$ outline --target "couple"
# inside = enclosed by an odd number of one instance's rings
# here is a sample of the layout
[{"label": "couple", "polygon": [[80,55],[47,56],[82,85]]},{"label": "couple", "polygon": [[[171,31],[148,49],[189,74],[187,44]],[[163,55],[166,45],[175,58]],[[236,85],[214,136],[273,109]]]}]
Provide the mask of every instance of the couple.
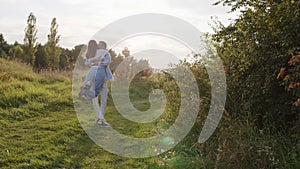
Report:
[{"label": "couple", "polygon": [[[86,76],[84,81],[84,85],[80,88],[79,97],[85,96],[84,97],[89,100],[92,100],[94,108],[97,114],[98,120],[97,118],[97,123],[102,126],[106,127],[110,127],[109,123],[104,120],[104,116],[106,108],[107,99],[108,91],[107,80],[113,80],[113,76],[109,68],[109,64],[111,61],[111,57],[107,50],[107,44],[103,41],[99,41],[99,45],[95,40],[90,40],[87,49],[85,65],[90,67],[90,68]],[[100,92],[101,98],[101,106],[99,106],[98,98],[97,97]]]}]

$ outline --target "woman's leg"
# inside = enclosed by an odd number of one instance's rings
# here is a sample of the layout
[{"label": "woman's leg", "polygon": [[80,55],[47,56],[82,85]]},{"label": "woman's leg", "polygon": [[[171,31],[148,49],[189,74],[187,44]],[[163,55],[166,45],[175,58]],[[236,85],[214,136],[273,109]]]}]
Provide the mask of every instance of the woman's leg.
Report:
[{"label": "woman's leg", "polygon": [[99,66],[92,66],[89,70],[86,76],[84,81],[84,85],[82,86],[86,86],[89,82],[90,84],[88,85],[92,86],[95,82],[95,79],[98,67]]},{"label": "woman's leg", "polygon": [[98,68],[98,66],[92,66],[89,70],[85,78],[83,86],[80,88],[80,92],[79,92],[78,96],[81,97],[84,95],[86,95],[87,91],[87,89],[91,87],[92,86],[94,86],[96,73]]},{"label": "woman's leg", "polygon": [[88,99],[92,99],[98,96],[99,93],[102,87],[105,80],[105,72],[104,68],[101,68],[99,67],[96,72],[95,81],[93,90],[87,90],[85,93],[85,98]]}]

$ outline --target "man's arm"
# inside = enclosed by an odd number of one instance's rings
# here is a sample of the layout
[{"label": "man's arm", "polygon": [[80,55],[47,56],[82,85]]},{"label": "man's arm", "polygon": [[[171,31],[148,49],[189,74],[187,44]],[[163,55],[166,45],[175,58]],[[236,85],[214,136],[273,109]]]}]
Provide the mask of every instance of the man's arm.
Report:
[{"label": "man's arm", "polygon": [[98,66],[105,66],[109,65],[111,61],[111,57],[109,53],[108,53],[104,56],[104,60],[98,64],[100,65]]}]

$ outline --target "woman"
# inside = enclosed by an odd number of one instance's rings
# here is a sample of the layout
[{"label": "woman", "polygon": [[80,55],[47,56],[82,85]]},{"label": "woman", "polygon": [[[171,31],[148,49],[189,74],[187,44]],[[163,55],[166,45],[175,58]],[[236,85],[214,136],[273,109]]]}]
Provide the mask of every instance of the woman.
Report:
[{"label": "woman", "polygon": [[[107,85],[105,82],[105,71],[106,70],[99,66],[98,65],[104,60],[104,56],[108,53],[107,50],[102,49],[98,49],[97,41],[93,40],[89,40],[88,47],[86,55],[86,60],[85,64],[87,65],[91,65],[86,77],[85,76],[84,84],[80,89],[79,97],[85,96],[86,99],[92,99],[92,102],[98,118],[97,123],[102,126],[109,127],[110,125],[104,120],[104,116],[106,105],[106,99],[108,91]],[[95,94],[95,81],[96,75],[98,72],[98,81],[100,78],[101,98],[101,108],[99,105],[98,99]],[[94,62],[96,62],[96,65],[93,65]]]}]

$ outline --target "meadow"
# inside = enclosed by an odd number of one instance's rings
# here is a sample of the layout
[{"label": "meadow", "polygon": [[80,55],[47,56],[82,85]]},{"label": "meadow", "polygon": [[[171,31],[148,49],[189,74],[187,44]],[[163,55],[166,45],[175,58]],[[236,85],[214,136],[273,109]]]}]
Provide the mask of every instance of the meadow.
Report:
[{"label": "meadow", "polygon": [[[73,105],[72,94],[71,79],[68,75],[61,73],[47,72],[39,74],[32,71],[31,67],[21,63],[0,59],[0,94],[0,127],[1,136],[0,139],[0,168],[125,168],[151,168],[152,162],[155,166],[155,158],[143,159],[132,159],[120,157],[104,150],[93,142],[87,135],[79,124]],[[109,100],[107,111],[107,120],[112,122],[113,128],[118,122],[118,128],[125,130],[124,132],[134,133],[138,133],[139,127],[125,125],[118,120],[114,124],[112,119],[116,119],[118,115],[113,113],[114,108]]]},{"label": "meadow", "polygon": [[[47,71],[39,73],[34,72],[30,66],[20,62],[0,59],[0,148],[0,168],[123,168],[201,168],[205,169],[218,168],[299,168],[299,145],[297,140],[298,136],[265,128],[261,129],[251,119],[251,115],[235,117],[225,111],[217,129],[208,141],[202,144],[196,143],[207,114],[207,105],[209,105],[209,85],[207,86],[205,79],[198,79],[198,83],[202,86],[200,92],[204,101],[204,105],[200,110],[197,120],[189,134],[177,145],[170,150],[155,157],[143,158],[128,158],[115,155],[105,150],[93,142],[84,131],[78,120],[73,103],[78,100],[73,100],[71,72],[55,72]],[[149,123],[133,123],[119,114],[114,105],[111,94],[109,95],[106,119],[114,129],[121,133],[135,137],[147,137],[152,136],[166,129],[173,123],[177,116],[178,94],[178,86],[167,76],[144,81],[137,79],[133,80],[130,90],[130,99],[135,107],[140,110],[147,110],[150,106],[148,98],[152,88],[162,88],[171,102],[167,104],[167,110],[159,119]]]}]

